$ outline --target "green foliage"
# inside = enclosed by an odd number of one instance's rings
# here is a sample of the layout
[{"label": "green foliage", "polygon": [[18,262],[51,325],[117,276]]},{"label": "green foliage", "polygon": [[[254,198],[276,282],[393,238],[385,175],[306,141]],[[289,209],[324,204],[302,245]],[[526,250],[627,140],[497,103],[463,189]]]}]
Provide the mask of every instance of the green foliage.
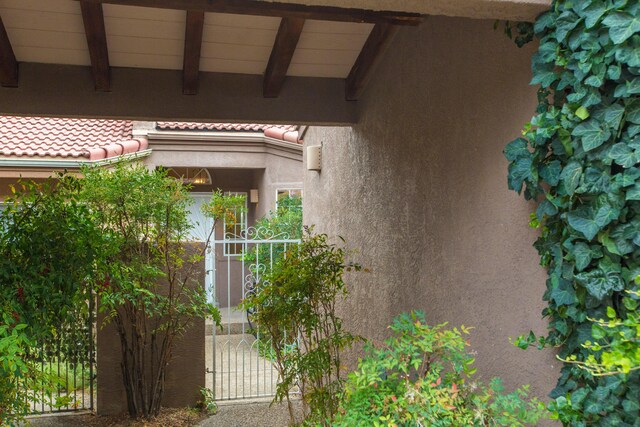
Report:
[{"label": "green foliage", "polygon": [[[51,402],[47,397],[60,387],[56,378],[38,369],[41,353],[37,350],[58,339],[65,329],[80,317],[86,317],[89,308],[86,303],[90,292],[89,279],[99,256],[102,240],[94,225],[86,207],[78,198],[79,181],[72,176],[59,176],[57,180],[42,183],[20,182],[10,198],[6,200],[7,206],[0,214],[0,345],[0,425],[15,423],[27,413],[29,404],[45,400],[47,405],[57,406],[66,402]],[[35,389],[42,390],[43,394],[37,395],[28,392]]]},{"label": "green foliage", "polygon": [[640,313],[638,309],[640,297],[640,293],[628,291],[629,295],[623,299],[623,304],[628,311],[625,320],[618,318],[616,311],[613,307],[607,307],[607,319],[593,320],[592,335],[596,342],[586,341],[582,346],[591,351],[585,361],[579,361],[576,355],[569,355],[565,362],[576,364],[594,376],[603,376],[621,374],[629,374],[633,371],[640,370]]},{"label": "green foliage", "polygon": [[[198,281],[205,247],[188,246],[185,241],[191,226],[188,219],[187,208],[191,200],[187,191],[181,182],[167,176],[165,171],[158,170],[150,171],[141,165],[116,165],[113,169],[93,168],[83,170],[81,197],[89,209],[104,238],[104,257],[100,260],[98,292],[100,310],[106,314],[106,321],[112,321],[119,335],[121,344],[121,363],[129,413],[134,418],[151,418],[159,413],[163,395],[165,371],[172,358],[173,350],[180,336],[196,319],[211,315],[219,321],[217,309],[207,303],[204,287]],[[210,206],[213,218],[226,213],[226,209]],[[227,199],[216,192],[213,199],[228,203]]]},{"label": "green foliage", "polygon": [[536,115],[525,127],[522,137],[511,142],[504,151],[509,163],[508,187],[539,203],[535,216],[542,233],[535,245],[548,272],[547,291],[544,296],[549,305],[542,313],[549,318],[549,332],[547,337],[537,337],[533,334],[520,338],[517,344],[524,348],[531,344],[559,346],[561,358],[578,362],[565,365],[552,397],[551,409],[565,425],[582,426],[637,425],[640,413],[635,402],[640,401],[640,377],[637,370],[613,376],[595,377],[580,367],[582,362],[598,360],[598,349],[605,345],[604,336],[594,331],[591,320],[605,317],[608,312],[623,323],[630,318],[630,308],[623,303],[624,291],[638,289],[635,280],[640,274],[640,102],[640,2],[621,0],[586,0],[582,1],[554,1],[552,9],[537,19],[534,30],[541,43],[533,59],[533,84],[540,84]]},{"label": "green foliage", "polygon": [[529,22],[519,22],[515,23],[515,36],[514,33],[514,26],[512,22],[508,21],[504,21],[496,20],[494,24],[494,30],[497,30],[502,23],[504,33],[508,38],[513,40],[518,47],[522,47],[533,40],[534,36],[534,31],[533,24]]},{"label": "green foliage", "polygon": [[217,413],[218,407],[212,390],[205,387],[200,387],[200,394],[201,398],[198,402],[198,406],[205,414],[210,415],[214,415]]},{"label": "green foliage", "polygon": [[[302,200],[301,196],[287,196],[281,198],[278,202],[278,207],[276,211],[270,211],[269,214],[257,220],[254,227],[256,239],[301,239],[303,233]],[[285,244],[275,243],[271,245],[263,245],[253,248],[244,255],[245,262],[249,263],[277,261],[284,253]]]},{"label": "green foliage", "polygon": [[495,378],[486,386],[471,379],[476,370],[473,366],[474,360],[464,349],[469,344],[465,336],[469,334],[469,330],[463,326],[459,328],[445,329],[446,323],[432,327],[426,324],[424,314],[418,311],[399,315],[390,327],[393,335],[382,347],[377,348],[369,343],[366,347],[366,357],[360,360],[356,371],[348,375],[339,413],[333,425],[337,427],[374,426],[412,427],[417,426],[516,426],[535,425],[544,415],[544,405],[535,399],[527,402],[527,386],[505,395],[500,379]]},{"label": "green foliage", "polygon": [[341,319],[335,314],[335,303],[346,294],[346,286],[343,280],[344,272],[361,270],[360,266],[345,261],[346,251],[341,247],[329,243],[326,234],[314,235],[310,229],[305,229],[301,244],[288,247],[285,257],[281,257],[258,285],[258,291],[247,296],[243,303],[244,308],[253,311],[253,319],[270,337],[273,344],[274,362],[279,374],[279,383],[274,401],[288,400],[292,424],[297,422],[289,400],[290,392],[297,386],[302,395],[305,406],[303,425],[330,425],[338,406],[338,397],[342,389],[343,381],[341,358],[342,351],[358,339],[343,328]]}]

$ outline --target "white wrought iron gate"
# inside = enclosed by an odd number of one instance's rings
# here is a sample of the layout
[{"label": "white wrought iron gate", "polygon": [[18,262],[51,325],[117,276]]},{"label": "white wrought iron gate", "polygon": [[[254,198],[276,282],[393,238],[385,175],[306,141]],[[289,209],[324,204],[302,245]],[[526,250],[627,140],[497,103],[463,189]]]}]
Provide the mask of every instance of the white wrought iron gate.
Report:
[{"label": "white wrought iron gate", "polygon": [[246,311],[240,307],[242,299],[250,292],[258,291],[263,277],[272,267],[277,260],[284,255],[291,245],[297,245],[300,241],[285,235],[275,235],[268,230],[251,227],[231,233],[225,233],[224,238],[211,241],[207,256],[207,278],[209,298],[215,302],[222,314],[222,328],[217,328],[212,323],[207,326],[207,385],[213,392],[216,400],[230,400],[274,396],[278,380],[278,374],[272,362],[273,356],[270,339],[258,326],[251,323]]}]

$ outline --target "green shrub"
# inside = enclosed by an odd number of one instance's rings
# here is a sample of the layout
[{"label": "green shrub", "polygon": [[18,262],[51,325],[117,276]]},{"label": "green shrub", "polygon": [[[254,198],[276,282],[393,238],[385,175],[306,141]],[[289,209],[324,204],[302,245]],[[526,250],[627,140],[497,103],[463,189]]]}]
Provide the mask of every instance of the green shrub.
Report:
[{"label": "green shrub", "polygon": [[358,368],[348,376],[339,413],[333,425],[337,427],[372,426],[452,426],[516,426],[535,425],[545,412],[544,405],[535,399],[527,400],[527,385],[505,395],[500,380],[494,377],[487,386],[471,378],[476,370],[473,366],[474,360],[464,349],[469,344],[465,337],[470,331],[465,327],[445,329],[446,324],[431,327],[425,323],[424,313],[417,311],[397,316],[390,328],[394,335],[379,349],[369,343],[366,347],[366,357],[359,361]]},{"label": "green shrub", "polygon": [[304,405],[302,425],[330,425],[338,407],[338,397],[342,390],[343,380],[341,358],[342,351],[358,339],[343,328],[341,319],[335,313],[335,303],[346,295],[346,286],[343,280],[344,273],[349,270],[360,270],[360,266],[345,261],[346,253],[344,248],[328,243],[327,235],[313,235],[310,229],[306,229],[300,245],[290,245],[285,256],[280,258],[257,286],[257,292],[248,295],[243,303],[244,308],[253,311],[253,319],[272,341],[274,362],[279,375],[279,381],[274,401],[287,400],[292,424],[297,424],[301,421],[296,418],[290,402],[290,393],[294,389],[302,394]]},{"label": "green shrub", "polygon": [[518,341],[519,346],[557,347],[560,358],[580,363],[565,364],[551,397],[556,401],[550,406],[556,417],[567,426],[588,426],[638,425],[640,414],[640,371],[610,376],[594,376],[579,365],[599,355],[587,342],[607,345],[598,335],[593,335],[593,319],[605,318],[609,309],[615,310],[614,317],[625,320],[629,310],[622,302],[626,291],[637,291],[640,269],[640,2],[623,0],[592,0],[566,1],[554,0],[550,10],[539,16],[534,26],[539,45],[532,59],[533,84],[540,85],[535,116],[525,125],[521,137],[511,142],[504,151],[509,163],[508,186],[528,199],[539,202],[531,225],[540,228],[540,236],[535,245],[542,265],[548,270],[547,289],[543,297],[548,304],[542,314],[548,318],[549,330],[546,336],[537,337],[532,333]]}]

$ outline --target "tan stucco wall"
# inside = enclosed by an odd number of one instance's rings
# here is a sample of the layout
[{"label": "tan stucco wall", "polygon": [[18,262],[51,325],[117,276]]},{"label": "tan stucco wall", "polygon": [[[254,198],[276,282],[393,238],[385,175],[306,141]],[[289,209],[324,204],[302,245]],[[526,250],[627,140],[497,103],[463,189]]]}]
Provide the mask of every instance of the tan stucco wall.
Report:
[{"label": "tan stucco wall", "polygon": [[381,62],[360,104],[360,121],[353,129],[312,127],[306,137],[306,145],[323,142],[322,172],[305,172],[304,222],[317,225],[317,230],[343,236],[350,247],[360,252],[354,257],[372,271],[351,278],[351,296],[341,309],[348,328],[378,341],[388,334],[385,328],[396,314],[412,309],[424,310],[430,323],[446,321],[475,327],[471,340],[473,350],[477,352],[477,368],[481,377],[501,376],[509,387],[529,382],[537,395],[544,397],[556,383],[558,364],[551,352],[523,351],[512,346],[508,339],[531,330],[543,333],[547,327],[541,317],[546,277],[532,244],[537,234],[526,226],[533,207],[507,188],[507,163],[501,152],[507,142],[518,135],[520,127],[531,117],[536,103],[535,88],[529,87],[531,47],[519,49],[499,31],[492,30],[493,21],[440,17],[432,17],[419,27],[401,29]]},{"label": "tan stucco wall", "polygon": [[328,6],[388,11],[396,11],[434,15],[442,15],[462,17],[522,20],[532,20],[540,13],[550,7],[551,0],[276,0],[282,3],[290,3],[320,6]]},{"label": "tan stucco wall", "polygon": [[[196,318],[191,326],[175,342],[172,359],[166,371],[164,396],[162,401],[164,407],[178,407],[195,406],[200,398],[200,388],[205,386],[205,320]],[[121,349],[119,337],[113,323],[104,324],[104,314],[100,314],[98,318],[97,349],[97,414],[102,415],[117,415],[127,412],[127,404],[121,369]],[[195,271],[203,271],[197,279],[200,286],[204,286],[204,259]],[[201,247],[195,246],[188,251],[196,250],[200,251]]]}]

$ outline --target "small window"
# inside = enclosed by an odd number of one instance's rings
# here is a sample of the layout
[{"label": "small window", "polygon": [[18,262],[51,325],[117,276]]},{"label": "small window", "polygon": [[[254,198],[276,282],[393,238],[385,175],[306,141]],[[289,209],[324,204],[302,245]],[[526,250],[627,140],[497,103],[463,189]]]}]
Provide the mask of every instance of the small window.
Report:
[{"label": "small window", "polygon": [[243,251],[243,232],[248,228],[247,209],[247,192],[225,192],[225,195],[240,196],[245,196],[245,206],[244,210],[238,209],[234,212],[235,220],[234,222],[227,222],[227,218],[225,216],[223,225],[224,229],[224,240],[232,243],[225,243],[224,248],[224,255],[228,256],[237,255],[241,255]]}]

